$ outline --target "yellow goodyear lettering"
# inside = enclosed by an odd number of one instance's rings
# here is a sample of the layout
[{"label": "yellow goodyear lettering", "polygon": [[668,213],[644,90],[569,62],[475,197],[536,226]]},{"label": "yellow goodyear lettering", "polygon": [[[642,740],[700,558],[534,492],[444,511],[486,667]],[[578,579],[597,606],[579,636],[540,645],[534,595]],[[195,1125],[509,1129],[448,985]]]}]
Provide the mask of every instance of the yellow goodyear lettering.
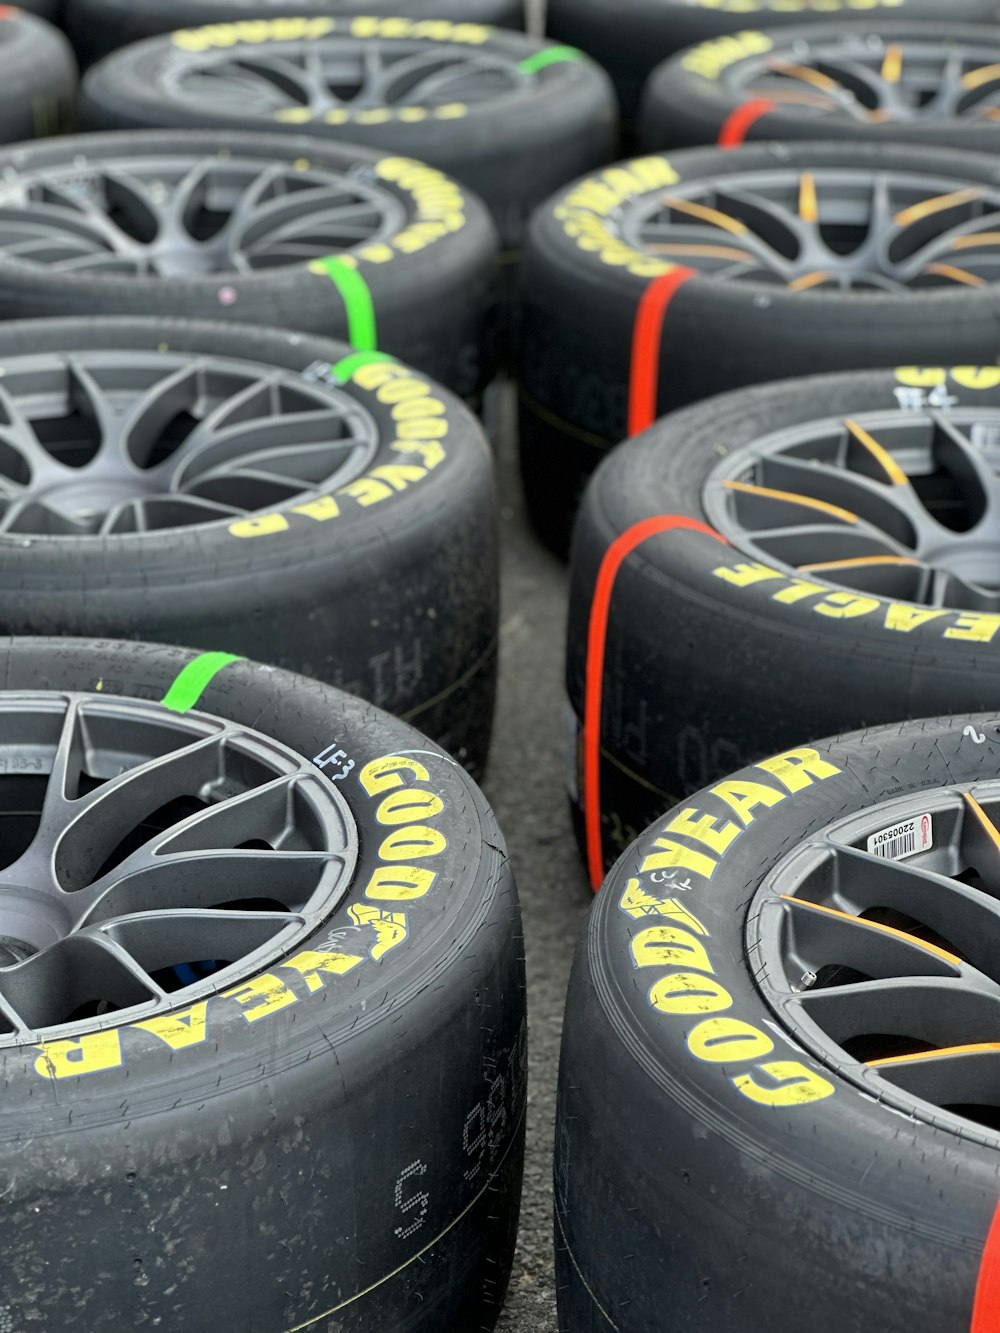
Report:
[{"label": "yellow goodyear lettering", "polygon": [[984,391],[1000,386],[1000,366],[989,365],[985,366],[927,367],[908,366],[895,368],[896,381],[905,387],[920,388],[937,388],[947,385],[949,378],[958,386],[975,391]]},{"label": "yellow goodyear lettering", "polygon": [[713,1063],[728,1063],[734,1061],[755,1060],[773,1052],[774,1042],[769,1036],[747,1022],[731,1017],[719,1017],[703,1021],[688,1034],[687,1045],[692,1054],[702,1061]]},{"label": "yellow goodyear lettering", "polygon": [[201,1001],[182,1011],[137,1022],[131,1027],[145,1031],[155,1036],[172,1050],[181,1050],[204,1043],[207,1038],[208,1022],[208,1001]]},{"label": "yellow goodyear lettering", "polygon": [[[381,797],[375,813],[376,822],[393,829],[379,846],[378,857],[382,863],[373,870],[365,890],[365,898],[378,902],[407,902],[423,899],[437,880],[437,870],[416,863],[438,856],[448,845],[445,835],[429,823],[445,809],[443,798],[427,788],[413,784],[429,782],[429,771],[422,762],[409,756],[389,755],[369,762],[360,771],[359,780],[368,797]],[[371,908],[363,908],[367,923],[376,923]],[[385,931],[394,920],[390,915],[382,920]],[[406,921],[396,923],[406,929]]]},{"label": "yellow goodyear lettering", "polygon": [[99,1073],[120,1067],[123,1061],[120,1034],[117,1029],[74,1038],[41,1043],[37,1048],[41,1052],[34,1063],[35,1072],[45,1079],[56,1080]]},{"label": "yellow goodyear lettering", "polygon": [[298,997],[284,983],[280,978],[270,973],[266,973],[221,993],[226,997],[234,999],[243,1009],[243,1017],[247,1023],[252,1024],[298,1002]]},{"label": "yellow goodyear lettering", "polygon": [[624,166],[613,167],[576,185],[554,207],[554,216],[562,225],[565,233],[580,250],[597,255],[601,262],[609,266],[623,268],[636,275],[653,277],[670,271],[674,265],[636,249],[616,235],[607,219],[627,199],[676,184],[680,177],[666,157],[652,156],[632,161]]},{"label": "yellow goodyear lettering", "polygon": [[[651,984],[647,993],[650,1006],[659,1015],[693,1022],[684,1035],[688,1054],[702,1063],[738,1068],[726,1071],[732,1086],[747,1100],[768,1108],[793,1108],[822,1100],[835,1092],[833,1084],[798,1060],[765,1059],[774,1053],[775,1041],[766,1031],[728,1012],[734,1008],[733,994],[718,978],[711,954],[711,936],[704,924],[676,899],[661,900],[644,890],[638,878],[627,880],[617,906],[630,920],[651,922],[632,934],[628,946],[635,969],[669,968]],[[814,749],[802,748],[781,754],[758,764],[793,794],[840,772]],[[785,800],[787,795],[754,783],[744,783],[729,793],[749,823],[762,788],[771,794],[764,804]],[[683,819],[700,834],[721,834],[714,821],[703,827],[694,810],[684,810]]]},{"label": "yellow goodyear lettering", "polygon": [[422,763],[409,756],[388,755],[369,762],[364,766],[359,775],[359,780],[368,797],[402,786],[407,779],[402,775],[407,774],[421,782],[428,782],[430,776],[428,770]]},{"label": "yellow goodyear lettering", "polygon": [[[293,971],[300,975],[311,993],[320,990],[324,984],[324,977],[331,975],[337,976],[344,975],[365,961],[365,957],[334,951],[323,951],[305,950],[280,966]],[[276,1007],[284,1007],[283,1003]]]},{"label": "yellow goodyear lettering", "polygon": [[652,1007],[660,1013],[677,1016],[684,1016],[722,1012],[732,1007],[733,1001],[731,994],[723,985],[712,977],[692,972],[675,972],[666,975],[651,986],[649,1000]]},{"label": "yellow goodyear lettering", "polygon": [[682,66],[689,71],[709,80],[717,80],[723,71],[739,60],[755,55],[763,54],[773,49],[773,42],[765,33],[746,31],[703,43],[689,50],[682,60]]},{"label": "yellow goodyear lettering", "polygon": [[641,873],[648,873],[656,870],[676,868],[689,870],[711,880],[718,863],[711,858],[671,839],[660,837],[654,841],[654,847],[658,849],[645,857],[640,867]]},{"label": "yellow goodyear lettering", "polygon": [[[833,1094],[834,1086],[827,1080],[798,1061],[773,1061],[757,1065],[755,1073],[745,1073],[735,1077],[732,1082],[742,1094],[759,1105],[775,1108],[796,1107],[825,1099]],[[768,1082],[760,1082],[758,1074],[766,1074]]]},{"label": "yellow goodyear lettering", "polygon": [[444,809],[444,803],[437,794],[425,789],[406,787],[390,792],[381,802],[376,813],[376,818],[379,823],[385,825],[397,825],[407,823],[414,819],[432,819]]},{"label": "yellow goodyear lettering", "polygon": [[806,747],[788,751],[759,762],[754,766],[776,777],[789,793],[796,793],[809,787],[816,781],[824,781],[840,774],[842,770],[820,756],[817,750]]},{"label": "yellow goodyear lettering", "polygon": [[200,28],[174,31],[171,42],[182,50],[198,52],[216,48],[226,48],[241,44],[260,44],[271,41],[314,40],[335,30],[336,20],[325,17],[310,18],[290,18],[271,20],[243,21],[231,23],[210,24]]},{"label": "yellow goodyear lettering", "polygon": [[410,901],[422,898],[431,890],[438,873],[430,868],[405,865],[388,865],[378,867],[374,870],[365,890],[365,896],[373,900],[390,901]]},{"label": "yellow goodyear lettering", "polygon": [[712,973],[714,969],[703,944],[691,933],[677,926],[669,925],[655,925],[645,929],[632,938],[630,949],[634,965],[638,968],[653,966],[679,966]]},{"label": "yellow goodyear lettering", "polygon": [[[383,405],[390,407],[396,436],[387,447],[396,454],[417,456],[420,461],[402,461],[378,466],[341,488],[336,495],[326,494],[290,507],[288,513],[320,524],[341,517],[341,501],[345,496],[364,508],[383,502],[419,483],[446,458],[445,440],[450,430],[445,403],[431,395],[428,383],[412,377],[407,369],[391,363],[376,362],[356,368],[351,381],[374,394]],[[231,535],[241,538],[254,538],[289,531],[289,516],[276,512],[234,521],[228,528]]]}]

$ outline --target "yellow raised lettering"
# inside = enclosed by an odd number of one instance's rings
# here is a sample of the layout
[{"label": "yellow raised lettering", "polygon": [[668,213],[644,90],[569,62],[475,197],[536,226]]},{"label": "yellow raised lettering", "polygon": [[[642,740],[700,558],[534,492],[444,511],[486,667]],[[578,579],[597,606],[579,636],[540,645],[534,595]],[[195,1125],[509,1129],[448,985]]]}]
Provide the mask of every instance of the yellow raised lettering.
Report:
[{"label": "yellow raised lettering", "polygon": [[335,951],[316,951],[306,950],[280,965],[298,973],[303,979],[309,991],[314,992],[320,990],[324,984],[323,975],[344,975],[365,961],[364,957]]},{"label": "yellow raised lettering", "polygon": [[35,1070],[41,1077],[53,1080],[92,1074],[120,1067],[122,1063],[120,1032],[116,1029],[87,1035],[74,1039],[67,1039],[42,1043],[37,1047],[41,1053],[34,1063]]},{"label": "yellow raised lettering", "polygon": [[[429,781],[429,772],[423,764],[410,757],[404,756],[388,755],[371,761],[363,767],[359,776],[359,780],[367,796],[373,796],[403,785],[405,781],[417,780],[423,782]],[[408,775],[404,780],[403,773]]]},{"label": "yellow raised lettering", "polygon": [[741,829],[730,821],[719,828],[717,819],[706,814],[696,819],[697,810],[689,807],[678,812],[664,828],[664,832],[690,837],[705,844],[721,856],[741,833]]},{"label": "yellow raised lettering", "polygon": [[679,1016],[722,1012],[730,1008],[733,1002],[729,991],[712,977],[697,973],[674,972],[667,975],[656,982],[649,991],[650,1005],[659,1012],[670,1015]]},{"label": "yellow raised lettering", "polygon": [[754,766],[774,775],[791,794],[811,786],[814,780],[824,780],[838,775],[843,771],[822,758],[817,750],[810,748],[799,748],[782,753],[759,762]]},{"label": "yellow raised lettering", "polygon": [[776,1061],[756,1066],[758,1070],[774,1082],[762,1085],[754,1072],[742,1074],[733,1078],[733,1083],[744,1096],[759,1105],[777,1108],[800,1106],[828,1098],[836,1091],[833,1084],[798,1061]]},{"label": "yellow raised lettering", "polygon": [[753,811],[758,806],[772,807],[785,799],[785,794],[763,784],[741,779],[728,779],[712,788],[712,794],[717,796],[731,808],[746,826],[754,821]]},{"label": "yellow raised lettering", "polygon": [[638,968],[653,966],[688,968],[714,974],[714,968],[703,945],[696,937],[680,927],[671,925],[655,925],[642,930],[631,941],[630,947],[634,965]]},{"label": "yellow raised lettering", "polygon": [[750,1024],[732,1017],[719,1017],[705,1020],[692,1029],[687,1038],[688,1049],[699,1059],[712,1063],[723,1063],[732,1061],[755,1060],[767,1055],[774,1049],[774,1043],[770,1037]]}]

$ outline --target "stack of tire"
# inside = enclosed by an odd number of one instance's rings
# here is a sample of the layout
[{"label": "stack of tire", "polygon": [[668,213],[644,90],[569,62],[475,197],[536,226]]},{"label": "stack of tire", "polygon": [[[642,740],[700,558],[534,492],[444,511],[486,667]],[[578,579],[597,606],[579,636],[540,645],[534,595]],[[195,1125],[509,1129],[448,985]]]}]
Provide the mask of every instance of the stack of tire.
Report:
[{"label": "stack of tire", "polygon": [[560,1326],[569,1333],[738,1333],[904,1329],[919,1333],[986,1333],[1000,1327],[1000,1085],[996,1084],[1000,843],[1000,507],[1000,171],[1000,13],[994,4],[877,6],[795,5],[587,1],[551,7],[554,34],[605,56],[641,154],[572,183],[535,214],[522,268],[521,459],[529,510],[542,541],[571,555],[567,679],[572,736],[569,797],[596,900],[575,964],[566,1011],[554,1156]]},{"label": "stack of tire", "polygon": [[515,267],[529,213],[563,183],[610,160],[619,131],[611,80],[580,51],[526,36],[516,0],[426,0],[353,6],[338,0],[70,0],[0,13],[0,626],[8,637],[0,649],[0,1051],[5,1073],[2,1327],[274,1333],[278,1328],[393,1333],[494,1327],[514,1256],[524,1148],[526,1029],[521,917],[502,837],[477,787],[490,746],[498,644],[497,513],[491,452],[472,410],[496,376],[509,307],[498,259]]}]

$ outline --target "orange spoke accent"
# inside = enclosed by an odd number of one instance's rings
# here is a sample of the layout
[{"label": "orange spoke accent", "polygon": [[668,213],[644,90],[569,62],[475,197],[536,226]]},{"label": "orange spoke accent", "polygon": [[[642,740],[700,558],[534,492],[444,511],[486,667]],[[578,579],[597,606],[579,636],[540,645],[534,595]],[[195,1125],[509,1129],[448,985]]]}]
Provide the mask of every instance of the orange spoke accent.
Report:
[{"label": "orange spoke accent", "polygon": [[976,799],[971,793],[963,793],[964,799],[996,850],[1000,854],[1000,832]]},{"label": "orange spoke accent", "polygon": [[670,196],[663,196],[662,202],[670,208],[697,218],[727,231],[734,235],[741,236],[747,234],[748,228],[744,223],[720,211],[695,202]]},{"label": "orange spoke accent", "polygon": [[819,94],[793,89],[771,89],[749,88],[744,91],[747,98],[765,98],[773,101],[813,106],[824,109],[837,108],[839,104],[836,98]]},{"label": "orange spoke accent", "polygon": [[908,485],[908,477],[890,453],[875,440],[873,436],[856,421],[849,419],[844,422],[847,429],[854,439],[866,449],[887,475],[893,485]]},{"label": "orange spoke accent", "polygon": [[979,67],[968,72],[961,78],[961,85],[967,89],[976,89],[994,80],[1000,80],[1000,64],[993,64]]},{"label": "orange spoke accent", "polygon": [[982,287],[987,285],[985,280],[961,268],[947,263],[935,262],[925,266],[924,272],[944,277],[950,280],[969,286]]},{"label": "orange spoke accent", "polygon": [[706,244],[686,243],[654,243],[645,245],[646,250],[676,255],[726,259],[741,261],[752,261],[755,257],[749,252],[730,247]]},{"label": "orange spoke accent", "polygon": [[995,120],[1000,120],[1000,108],[994,107],[989,107],[976,112],[980,117]]},{"label": "orange spoke accent", "polygon": [[975,187],[930,198],[901,211],[895,217],[895,222],[903,227],[939,212],[981,198],[981,192]]},{"label": "orange spoke accent", "polygon": [[811,172],[804,172],[800,178],[799,195],[799,215],[805,222],[814,223],[818,222],[818,202],[815,178]]},{"label": "orange spoke accent", "polygon": [[897,556],[875,556],[871,557],[862,557],[830,561],[801,565],[796,568],[804,571],[811,572],[826,570],[836,570],[883,565],[915,565],[920,563],[912,558]]},{"label": "orange spoke accent", "polygon": [[983,246],[1000,245],[1000,232],[995,231],[969,234],[958,237],[951,241],[951,248],[960,250],[977,248]]},{"label": "orange spoke accent", "polygon": [[832,275],[827,272],[818,271],[813,273],[803,275],[787,283],[788,290],[797,291],[806,290],[830,280]]},{"label": "orange spoke accent", "polygon": [[872,1068],[918,1062],[922,1060],[937,1059],[966,1054],[974,1054],[995,1053],[1000,1051],[1000,1043],[978,1043],[936,1049],[899,1056],[886,1057],[868,1062],[868,1067]]},{"label": "orange spoke accent", "polygon": [[805,900],[781,894],[782,900],[795,906],[822,913],[866,927],[902,940],[936,956],[958,969],[962,967],[962,960],[950,952],[899,929]]},{"label": "orange spoke accent", "polygon": [[903,55],[901,46],[895,43],[887,47],[881,70],[881,76],[884,81],[893,84],[898,83],[902,75]]},{"label": "orange spoke accent", "polygon": [[858,522],[858,516],[849,511],[838,506],[803,495],[760,486],[754,484],[734,481],[724,482],[724,488],[790,503],[813,509],[831,516],[842,522],[853,524]]},{"label": "orange spoke accent", "polygon": [[888,110],[883,108],[881,109],[867,111],[867,118],[870,123],[885,123],[892,120],[892,113]]},{"label": "orange spoke accent", "polygon": [[776,73],[808,83],[827,92],[836,94],[843,91],[840,84],[835,80],[815,69],[792,62],[785,62],[778,59],[770,63],[769,68]]}]

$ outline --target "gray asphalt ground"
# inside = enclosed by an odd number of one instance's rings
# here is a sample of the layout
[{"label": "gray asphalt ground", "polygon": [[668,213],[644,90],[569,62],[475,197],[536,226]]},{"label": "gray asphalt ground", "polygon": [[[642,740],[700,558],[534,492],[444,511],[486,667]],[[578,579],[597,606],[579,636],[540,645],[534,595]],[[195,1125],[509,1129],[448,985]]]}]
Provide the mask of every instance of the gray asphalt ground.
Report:
[{"label": "gray asphalt ground", "polygon": [[[502,579],[501,646],[499,692],[493,748],[485,788],[507,840],[519,888],[523,912],[528,987],[529,1047],[527,1150],[519,1238],[507,1299],[498,1326],[499,1333],[557,1333],[552,1217],[552,1154],[558,1057],[565,992],[576,943],[592,899],[570,825],[565,791],[563,666],[566,599],[566,568],[535,541],[525,520],[517,468],[512,396],[508,396],[497,452],[501,502]],[[540,32],[545,0],[526,0],[530,27]]]},{"label": "gray asphalt ground", "polygon": [[534,540],[524,518],[517,467],[510,395],[497,449],[501,500],[502,584],[500,686],[492,753],[484,788],[495,810],[508,843],[522,903],[528,982],[529,1060],[527,1152],[520,1232],[508,1297],[498,1327],[503,1333],[557,1333],[552,1231],[552,1155],[557,1067],[564,998],[572,956],[592,898],[570,825],[565,789],[563,664],[567,569]]}]

